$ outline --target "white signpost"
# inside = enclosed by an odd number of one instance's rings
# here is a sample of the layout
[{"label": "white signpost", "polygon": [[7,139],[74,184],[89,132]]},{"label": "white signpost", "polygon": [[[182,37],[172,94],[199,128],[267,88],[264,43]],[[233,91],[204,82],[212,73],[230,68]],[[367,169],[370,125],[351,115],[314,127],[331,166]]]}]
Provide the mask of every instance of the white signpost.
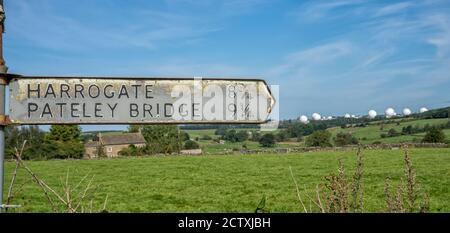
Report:
[{"label": "white signpost", "polygon": [[265,123],[274,104],[274,100],[264,80],[234,79],[209,79],[195,78],[191,79],[175,78],[91,78],[69,77],[19,77],[9,80],[10,94],[10,103],[9,120],[11,124],[163,124],[172,123],[176,124],[197,123]]},{"label": "white signpost", "polygon": [[[81,77],[30,77],[8,74],[3,57],[2,48],[2,35],[4,31],[4,21],[3,0],[0,0],[0,170],[0,189],[3,190],[4,170],[4,156],[5,142],[4,127],[9,124],[18,125],[43,124],[185,124],[206,123],[210,124],[231,123],[265,123],[274,106],[275,101],[265,81],[260,79],[228,79],[176,78],[143,78]],[[10,89],[9,100],[9,116],[5,116],[5,89],[7,85]],[[9,206],[3,205],[3,192],[0,191],[0,212]]]}]

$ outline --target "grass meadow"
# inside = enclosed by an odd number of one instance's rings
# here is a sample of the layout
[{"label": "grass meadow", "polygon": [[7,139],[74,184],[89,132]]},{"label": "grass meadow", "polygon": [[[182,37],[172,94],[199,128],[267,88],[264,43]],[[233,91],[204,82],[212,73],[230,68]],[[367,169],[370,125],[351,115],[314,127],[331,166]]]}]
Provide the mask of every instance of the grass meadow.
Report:
[{"label": "grass meadow", "polygon": [[[101,205],[108,194],[107,210],[111,212],[254,212],[262,197],[266,196],[266,209],[270,212],[303,212],[297,197],[295,186],[290,174],[290,165],[301,190],[313,194],[316,185],[324,182],[323,177],[337,170],[338,158],[345,164],[347,176],[351,176],[355,166],[356,151],[345,151],[339,152],[324,151],[288,154],[240,155],[168,156],[159,156],[97,160],[73,160],[25,161],[29,166],[52,187],[60,191],[68,170],[70,175],[69,182],[75,184],[87,173],[94,176],[93,184],[97,186],[94,205]],[[411,149],[410,152],[417,175],[418,181],[423,189],[429,194],[431,212],[450,212],[450,148],[442,149]],[[404,172],[403,150],[363,150],[365,163],[364,180],[364,212],[381,212],[385,210],[384,187],[386,177],[390,176],[394,183],[398,183]],[[23,169],[18,172],[16,188],[22,186],[22,190],[11,203],[23,205],[14,212],[50,212],[51,210],[38,186],[32,182],[29,175]],[[9,182],[14,166],[14,162],[7,162],[4,193],[6,197]]]},{"label": "grass meadow", "polygon": [[[445,118],[440,119],[427,119],[419,120],[411,119],[411,121],[399,121],[399,124],[395,123],[389,123],[383,124],[383,129],[381,129],[380,122],[371,122],[368,126],[364,127],[354,127],[343,129],[339,127],[336,127],[328,129],[334,136],[339,132],[345,132],[352,133],[355,137],[360,139],[360,143],[365,144],[370,144],[376,141],[384,143],[398,143],[411,142],[415,139],[420,141],[426,133],[421,133],[410,135],[402,135],[394,137],[381,138],[381,134],[383,133],[387,134],[390,129],[394,129],[398,132],[401,132],[403,127],[405,127],[409,125],[422,127],[426,125],[426,124],[433,125],[445,124],[449,119]],[[445,129],[447,130],[443,130],[447,137],[450,138],[450,129]]]}]

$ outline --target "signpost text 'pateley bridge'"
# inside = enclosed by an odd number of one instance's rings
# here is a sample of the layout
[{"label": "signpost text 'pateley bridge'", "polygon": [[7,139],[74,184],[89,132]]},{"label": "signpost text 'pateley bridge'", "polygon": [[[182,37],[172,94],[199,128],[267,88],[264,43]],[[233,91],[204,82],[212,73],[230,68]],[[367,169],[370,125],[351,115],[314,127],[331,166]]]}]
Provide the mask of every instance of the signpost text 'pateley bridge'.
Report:
[{"label": "signpost text 'pateley bridge'", "polygon": [[10,110],[9,119],[12,124],[125,124],[190,123],[262,123],[266,122],[274,104],[274,100],[266,83],[262,80],[255,79],[251,80],[247,79],[238,80],[234,79],[209,79],[195,78],[191,79],[175,78],[104,78],[60,77],[28,77],[16,76],[10,80]]}]

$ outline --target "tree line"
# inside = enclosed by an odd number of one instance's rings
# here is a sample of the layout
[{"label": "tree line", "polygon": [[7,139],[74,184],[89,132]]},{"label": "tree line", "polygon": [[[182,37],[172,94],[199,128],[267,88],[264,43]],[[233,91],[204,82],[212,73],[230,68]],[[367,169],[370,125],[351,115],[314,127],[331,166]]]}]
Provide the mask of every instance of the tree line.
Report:
[{"label": "tree line", "polygon": [[6,158],[12,158],[17,148],[21,148],[25,140],[26,142],[22,156],[23,159],[62,159],[73,158],[75,159],[82,158],[84,154],[84,147],[81,129],[78,125],[51,125],[49,132],[45,132],[37,126],[10,126],[6,127],[5,148],[5,154]]}]

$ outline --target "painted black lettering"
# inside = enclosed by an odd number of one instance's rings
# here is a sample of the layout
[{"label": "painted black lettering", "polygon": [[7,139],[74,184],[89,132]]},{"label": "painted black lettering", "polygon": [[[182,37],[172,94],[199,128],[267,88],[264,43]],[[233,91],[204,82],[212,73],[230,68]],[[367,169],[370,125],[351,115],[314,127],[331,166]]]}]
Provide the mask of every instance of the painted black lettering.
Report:
[{"label": "painted black lettering", "polygon": [[154,97],[152,96],[151,95],[153,91],[151,88],[154,86],[152,85],[145,85],[145,89],[146,95],[145,95],[147,99],[150,99]]},{"label": "painted black lettering", "polygon": [[101,112],[100,105],[101,107],[102,103],[95,103],[94,114],[95,117],[102,117],[104,116],[97,113],[100,112]]},{"label": "painted black lettering", "polygon": [[87,115],[86,112],[86,103],[83,103],[82,107],[83,109],[83,117],[90,118],[91,116],[92,115]]},{"label": "painted black lettering", "polygon": [[54,98],[56,98],[56,95],[54,91],[53,86],[52,84],[48,84],[46,92],[44,96],[44,98],[47,98],[48,95],[53,95]]},{"label": "painted black lettering", "polygon": [[137,88],[142,86],[143,85],[134,84],[136,85],[132,85],[130,86],[134,87],[135,97],[137,100],[138,96],[138,91],[139,89]]},{"label": "painted black lettering", "polygon": [[99,97],[100,93],[100,89],[97,85],[93,84],[94,85],[90,85],[88,89],[88,91],[89,97],[94,98],[95,98]]},{"label": "painted black lettering", "polygon": [[63,106],[67,105],[65,104],[67,103],[56,103],[54,104],[60,107],[59,111],[60,110],[59,116],[62,117],[63,115]]},{"label": "painted black lettering", "polygon": [[[173,105],[170,103],[166,103],[164,106],[164,116],[167,117],[172,117],[173,113]],[[171,109],[171,111],[170,115],[167,107],[171,107],[168,109]]]},{"label": "painted black lettering", "polygon": [[33,93],[33,92],[37,93],[37,98],[40,98],[40,84],[37,84],[37,89],[31,89],[31,84],[28,84],[27,92],[28,94],[28,98],[31,98],[31,93]]},{"label": "painted black lettering", "polygon": [[186,110],[187,111],[183,111],[184,107],[188,105],[185,104],[182,104],[180,105],[178,110],[180,115],[183,117],[187,116],[188,115],[188,111]]},{"label": "painted black lettering", "polygon": [[201,105],[198,103],[193,103],[192,106],[192,116],[194,117],[198,117],[201,115],[196,115],[196,112],[200,111],[199,110],[199,109],[195,107]]},{"label": "painted black lettering", "polygon": [[139,114],[138,105],[133,103],[131,103],[130,106],[130,117],[137,117]]},{"label": "painted black lettering", "polygon": [[53,117],[50,107],[50,106],[47,102],[44,106],[41,116],[41,118],[45,116],[43,115],[50,115],[48,116]]},{"label": "painted black lettering", "polygon": [[75,84],[75,98],[78,98],[78,94],[77,96],[78,92],[81,96],[81,98],[84,98],[84,93],[83,95],[84,87],[82,84]]},{"label": "painted black lettering", "polygon": [[113,85],[108,84],[110,85],[106,85],[104,88],[104,94],[106,98],[113,98],[115,94],[115,92],[113,91],[109,92],[109,93],[108,95],[107,89],[108,89],[113,87]]},{"label": "painted black lettering", "polygon": [[152,108],[152,105],[148,104],[143,104],[143,116],[145,119],[147,111],[150,116],[150,117],[154,117],[153,116],[151,112]]},{"label": "painted black lettering", "polygon": [[126,85],[122,85],[120,91],[118,98],[120,99],[124,94],[127,98],[129,98],[128,91],[126,88]]},{"label": "painted black lettering", "polygon": [[79,115],[75,115],[74,113],[79,111],[77,107],[75,106],[79,106],[79,103],[71,103],[71,117],[77,118],[78,116],[79,118]]},{"label": "painted black lettering", "polygon": [[63,93],[65,93],[67,97],[67,98],[71,98],[69,94],[70,86],[67,84],[61,84],[60,89],[60,98],[63,98]]},{"label": "painted black lettering", "polygon": [[117,103],[113,106],[112,107],[109,103],[108,105],[111,110],[111,116],[114,117],[114,113],[115,109],[116,108],[118,104]]},{"label": "painted black lettering", "polygon": [[36,112],[38,108],[38,105],[35,103],[28,103],[28,118],[32,117],[31,116],[31,113],[34,112]]}]

